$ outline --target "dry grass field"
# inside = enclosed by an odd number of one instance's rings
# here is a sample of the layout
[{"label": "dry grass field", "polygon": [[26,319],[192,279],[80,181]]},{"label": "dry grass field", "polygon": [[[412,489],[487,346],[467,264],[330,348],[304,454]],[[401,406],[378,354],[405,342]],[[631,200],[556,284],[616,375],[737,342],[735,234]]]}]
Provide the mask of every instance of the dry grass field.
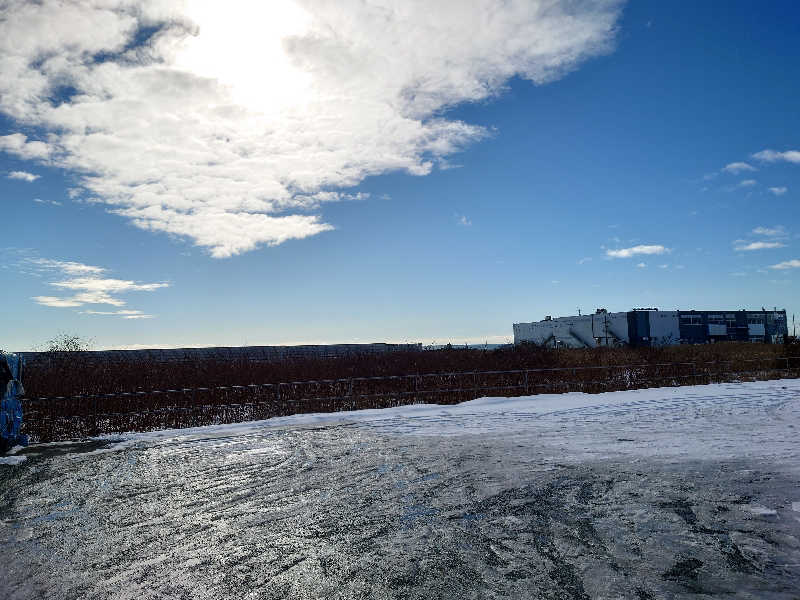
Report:
[{"label": "dry grass field", "polygon": [[768,366],[769,360],[787,356],[800,356],[797,344],[771,345],[732,342],[706,345],[688,345],[654,348],[547,349],[534,346],[519,346],[487,351],[454,347],[420,352],[400,352],[329,359],[310,359],[269,362],[241,360],[189,360],[177,362],[134,361],[118,362],[96,359],[91,353],[53,352],[46,362],[30,366],[26,373],[25,386],[28,397],[51,397],[204,387],[277,383],[284,382],[430,374],[435,373],[501,371],[634,365],[651,366],[673,363],[694,363],[699,366],[717,363],[727,371],[751,371],[753,365]]}]

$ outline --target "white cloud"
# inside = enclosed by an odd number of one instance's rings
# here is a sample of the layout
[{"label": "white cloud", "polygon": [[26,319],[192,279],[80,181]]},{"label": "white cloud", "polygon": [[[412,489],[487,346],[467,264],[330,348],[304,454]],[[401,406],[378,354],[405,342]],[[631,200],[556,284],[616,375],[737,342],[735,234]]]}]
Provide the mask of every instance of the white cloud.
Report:
[{"label": "white cloud", "polygon": [[660,263],[659,268],[663,269],[667,269],[669,266],[669,264],[661,264]]},{"label": "white cloud", "polygon": [[768,188],[770,192],[777,196],[779,196],[783,195],[788,191],[788,187],[782,186],[784,187],[772,187]]},{"label": "white cloud", "polygon": [[461,226],[471,226],[472,224],[471,220],[466,217],[466,216],[462,215],[458,218],[457,223]]},{"label": "white cloud", "polygon": [[[151,283],[139,283],[134,281],[103,277],[108,269],[76,262],[37,258],[26,260],[27,264],[40,271],[56,273],[65,279],[49,282],[49,286],[74,292],[71,296],[36,296],[31,298],[39,304],[51,307],[77,307],[87,304],[105,304],[113,306],[124,306],[126,302],[117,295],[137,291],[151,292],[169,286],[167,282]],[[84,311],[90,314],[115,314],[128,318],[144,318],[141,311],[125,310],[111,313],[90,311]]]},{"label": "white cloud", "polygon": [[780,242],[773,242],[755,241],[757,242],[743,243],[739,243],[735,248],[736,251],[752,251],[766,249],[771,249],[785,247],[786,245]]},{"label": "white cloud", "polygon": [[642,262],[641,262],[637,264],[637,268],[646,268],[646,263]]},{"label": "white cloud", "polygon": [[40,178],[40,176],[24,171],[12,171],[6,176],[10,179],[22,180],[23,181],[32,182]]},{"label": "white cloud", "polygon": [[161,283],[139,284],[132,281],[106,278],[81,277],[58,282],[51,283],[52,286],[64,289],[79,290],[83,290],[89,293],[115,293],[133,291],[153,291],[160,288],[168,287],[168,283]]},{"label": "white cloud", "polygon": [[800,259],[791,259],[793,260],[784,261],[780,263],[771,266],[768,268],[774,269],[781,270],[793,268],[800,268]]},{"label": "white cloud", "polygon": [[770,237],[786,236],[786,231],[784,227],[780,225],[771,228],[760,226],[753,229],[752,232],[754,235],[758,235]]},{"label": "white cloud", "polygon": [[46,200],[38,198],[34,198],[33,201],[36,203],[43,204],[47,204],[55,206],[61,206],[62,204],[61,202],[50,200]]},{"label": "white cloud", "polygon": [[772,227],[759,226],[752,229],[751,234],[755,236],[759,236],[763,238],[772,238],[767,241],[761,240],[748,240],[738,239],[733,242],[735,251],[739,252],[744,251],[753,251],[786,247],[782,240],[788,239],[788,234],[784,226],[780,225]]},{"label": "white cloud", "polygon": [[153,318],[153,315],[146,314],[141,311],[137,310],[101,311],[86,310],[81,312],[84,314],[96,315],[113,316],[120,316],[124,319],[146,319]]},{"label": "white cloud", "polygon": [[737,174],[744,171],[756,171],[757,169],[749,164],[745,162],[733,162],[735,163],[730,163],[723,168],[722,170],[730,173]]},{"label": "white cloud", "polygon": [[[10,153],[24,159],[33,159],[44,160],[49,158],[52,152],[52,147],[48,144],[44,142],[35,140],[27,141],[27,136],[17,133],[0,137],[0,150]],[[6,74],[5,65],[7,58],[3,57],[0,61],[0,73]],[[5,112],[4,101],[0,101],[0,108]],[[0,20],[0,32],[2,32],[5,24]],[[4,91],[5,86],[0,81],[0,91]]]},{"label": "white cloud", "polygon": [[516,75],[540,85],[561,78],[587,58],[611,51],[622,4],[616,0],[577,0],[563,4],[542,0],[507,2],[503,0],[458,1],[388,0],[381,2],[303,0],[175,3],[164,0],[111,0],[77,3],[9,0],[0,11],[0,111],[29,130],[41,132],[33,140],[20,133],[0,137],[0,150],[77,173],[86,197],[98,199],[141,228],[188,237],[219,258],[333,229],[315,212],[321,203],[351,198],[336,193],[356,185],[368,176],[397,170],[420,176],[448,164],[447,157],[491,133],[487,129],[445,117],[447,109],[460,103],[486,100],[501,94],[508,80]]},{"label": "white cloud", "polygon": [[76,307],[81,306],[83,302],[73,299],[48,296],[36,296],[31,298],[38,304],[51,307]]},{"label": "white cloud", "polygon": [[87,310],[82,312],[81,310],[82,314],[103,315],[119,315],[132,316],[139,315],[143,314],[142,311],[136,310],[129,310],[107,311],[101,311]]},{"label": "white cloud", "polygon": [[585,257],[578,260],[578,264],[580,265],[584,264],[593,260],[592,257]]},{"label": "white cloud", "polygon": [[41,268],[57,270],[69,275],[89,275],[87,274],[98,275],[107,271],[107,269],[101,267],[93,266],[71,261],[61,261],[41,258],[38,258],[27,261]]},{"label": "white cloud", "polygon": [[751,155],[755,158],[764,162],[788,162],[798,164],[800,164],[800,151],[795,150],[791,150],[783,152],[776,151],[769,149],[767,149]]},{"label": "white cloud", "polygon": [[606,250],[606,256],[613,258],[629,258],[638,255],[661,255],[669,252],[670,250],[662,245],[638,245],[632,247],[612,250],[612,249]]},{"label": "white cloud", "polygon": [[739,183],[739,187],[751,187],[756,185],[757,181],[753,179],[746,179],[748,180],[743,180]]}]

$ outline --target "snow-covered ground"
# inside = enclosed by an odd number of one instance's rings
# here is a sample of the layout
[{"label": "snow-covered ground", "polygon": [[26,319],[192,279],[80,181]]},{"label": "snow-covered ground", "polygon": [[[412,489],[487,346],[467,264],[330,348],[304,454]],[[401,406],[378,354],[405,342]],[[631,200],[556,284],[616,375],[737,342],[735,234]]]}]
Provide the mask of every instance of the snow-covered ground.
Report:
[{"label": "snow-covered ground", "polygon": [[16,465],[20,464],[26,460],[27,460],[27,457],[23,455],[19,456],[10,455],[6,456],[0,456],[0,465]]},{"label": "snow-covered ground", "polygon": [[[379,434],[427,436],[493,435],[512,436],[535,434],[539,443],[550,445],[559,461],[628,456],[671,458],[768,458],[790,467],[800,467],[800,380],[786,379],[771,381],[660,388],[591,394],[580,393],[550,394],[511,398],[482,398],[452,406],[421,404],[384,409],[294,415],[262,421],[122,435],[122,440],[109,447],[108,452],[138,444],[226,435],[246,435],[278,427],[302,427],[341,424],[357,424]],[[117,441],[121,436],[106,436]]]},{"label": "snow-covered ground", "polygon": [[419,405],[391,409],[295,416],[250,423],[125,435],[83,442],[31,446],[8,458],[28,460],[0,466],[0,595],[11,598],[500,598],[749,598],[796,599],[800,570],[800,380],[783,380],[605,393],[480,399],[455,406]]}]

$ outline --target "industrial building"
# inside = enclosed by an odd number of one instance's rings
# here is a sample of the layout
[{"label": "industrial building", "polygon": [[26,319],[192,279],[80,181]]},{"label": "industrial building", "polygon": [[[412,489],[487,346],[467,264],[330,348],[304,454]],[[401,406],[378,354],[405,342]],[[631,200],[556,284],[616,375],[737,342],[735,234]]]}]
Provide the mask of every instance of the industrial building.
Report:
[{"label": "industrial building", "polygon": [[781,343],[788,334],[786,310],[731,310],[701,311],[691,310],[661,311],[656,308],[640,308],[625,312],[610,312],[600,308],[593,314],[553,318],[547,316],[543,321],[513,324],[514,344],[531,343],[542,346],[588,348],[603,346],[660,346],[689,343],[693,344],[726,341],[743,341],[767,343]]}]

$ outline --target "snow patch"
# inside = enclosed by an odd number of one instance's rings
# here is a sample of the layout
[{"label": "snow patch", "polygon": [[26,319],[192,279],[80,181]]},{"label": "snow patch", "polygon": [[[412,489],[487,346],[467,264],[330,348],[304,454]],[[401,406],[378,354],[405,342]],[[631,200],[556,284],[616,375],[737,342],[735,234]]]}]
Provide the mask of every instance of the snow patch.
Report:
[{"label": "snow patch", "polygon": [[760,516],[776,516],[778,511],[756,504],[747,506],[747,510],[751,513]]},{"label": "snow patch", "polygon": [[775,380],[771,381],[660,388],[591,394],[582,393],[548,394],[511,398],[486,397],[454,405],[419,404],[382,409],[304,414],[240,423],[139,433],[112,434],[96,438],[108,442],[109,446],[86,454],[102,454],[142,446],[234,436],[259,435],[278,428],[353,425],[384,435],[440,436],[483,435],[535,435],[538,443],[551,448],[553,455],[572,460],[614,458],[706,459],[765,458],[800,472],[800,449],[794,441],[796,428],[800,425],[800,380]]},{"label": "snow patch", "polygon": [[23,455],[19,456],[15,456],[11,455],[13,456],[8,456],[0,457],[0,464],[11,465],[18,465],[22,463],[27,460],[27,456]]}]

